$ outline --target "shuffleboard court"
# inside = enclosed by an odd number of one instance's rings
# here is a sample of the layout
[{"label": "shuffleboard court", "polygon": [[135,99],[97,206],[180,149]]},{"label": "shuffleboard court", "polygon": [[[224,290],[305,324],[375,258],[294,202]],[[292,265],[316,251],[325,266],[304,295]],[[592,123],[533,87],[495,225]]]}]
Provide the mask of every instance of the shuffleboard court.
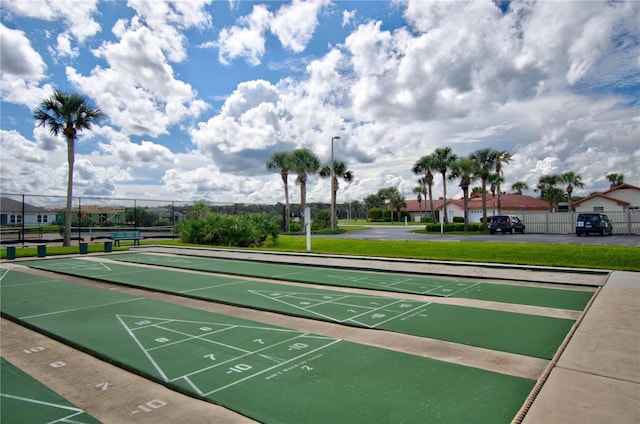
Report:
[{"label": "shuffleboard court", "polygon": [[145,267],[114,262],[107,259],[85,259],[65,258],[26,262],[31,267],[109,282],[220,302],[361,327],[382,329],[408,334],[545,359],[551,359],[574,324],[573,320],[461,306],[449,305],[379,296],[360,295],[328,290],[253,281],[224,276]]},{"label": "shuffleboard court", "polygon": [[0,371],[2,378],[0,393],[0,422],[5,423],[53,424],[57,423],[96,424],[100,422],[33,378],[19,369],[3,358],[0,358]]},{"label": "shuffleboard court", "polygon": [[593,291],[576,290],[490,283],[447,278],[419,277],[396,273],[349,270],[326,267],[292,265],[231,259],[206,258],[183,255],[169,256],[140,253],[108,254],[109,259],[129,262],[228,274],[334,286],[349,287],[446,297],[456,297],[580,311],[584,309],[593,295]]},{"label": "shuffleboard court", "polygon": [[14,271],[2,270],[0,277],[0,310],[5,317],[28,325],[62,341],[166,385],[222,405],[262,422],[349,423],[389,422],[400,423],[429,422],[510,422],[533,387],[535,381],[344,341],[332,338],[193,309]]}]

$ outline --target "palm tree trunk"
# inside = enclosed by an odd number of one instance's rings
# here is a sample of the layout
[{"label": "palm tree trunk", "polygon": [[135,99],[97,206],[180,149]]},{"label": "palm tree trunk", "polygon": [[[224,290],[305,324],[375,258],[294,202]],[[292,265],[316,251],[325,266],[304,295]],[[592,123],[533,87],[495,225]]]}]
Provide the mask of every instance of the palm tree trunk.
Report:
[{"label": "palm tree trunk", "polygon": [[67,137],[68,157],[68,177],[67,192],[66,207],[64,231],[63,246],[67,247],[71,245],[71,234],[72,212],[72,201],[73,195],[72,191],[73,187],[74,159],[75,155],[74,148],[74,140]]},{"label": "palm tree trunk", "polygon": [[464,215],[464,232],[468,232],[469,219],[468,218],[468,185],[467,187],[463,189],[463,193],[464,199],[463,197]]},{"label": "palm tree trunk", "polygon": [[283,178],[284,182],[285,200],[285,230],[287,233],[290,232],[290,210],[289,197],[288,186],[288,182],[287,180]]},{"label": "palm tree trunk", "polygon": [[432,184],[429,184],[428,187],[428,192],[430,203],[430,209],[432,217],[432,220],[434,224],[436,223],[436,219],[434,207],[432,189]]},{"label": "palm tree trunk", "polygon": [[306,198],[306,181],[302,180],[300,180],[300,185],[301,207],[301,215],[300,219],[301,225],[301,232],[306,232],[305,221]]},{"label": "palm tree trunk", "polygon": [[443,208],[444,212],[443,219],[444,224],[447,224],[448,222],[447,206],[446,199],[447,201],[446,194],[446,179],[444,171],[442,174],[443,180]]},{"label": "palm tree trunk", "polygon": [[487,218],[486,197],[486,181],[487,181],[484,177],[482,180],[482,207],[483,215],[482,230],[485,231],[487,230]]}]

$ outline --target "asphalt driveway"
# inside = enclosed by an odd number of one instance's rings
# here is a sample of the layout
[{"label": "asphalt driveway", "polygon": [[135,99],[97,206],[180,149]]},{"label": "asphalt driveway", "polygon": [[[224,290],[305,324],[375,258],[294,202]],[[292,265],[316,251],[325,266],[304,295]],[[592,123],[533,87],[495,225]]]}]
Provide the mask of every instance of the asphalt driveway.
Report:
[{"label": "asphalt driveway", "polygon": [[[453,234],[442,234],[436,233],[426,234],[416,233],[415,231],[424,228],[420,226],[406,226],[398,223],[398,225],[372,226],[365,229],[349,231],[343,234],[335,235],[322,235],[322,237],[368,240],[396,240],[419,241],[445,241],[454,242],[477,241],[495,241],[525,243],[570,244],[581,244],[623,246],[640,246],[640,235],[625,235],[599,236],[595,235],[578,237],[574,234],[534,234],[530,233],[520,234],[506,234],[484,235],[470,233],[469,235]],[[344,228],[349,228],[345,224]]]}]

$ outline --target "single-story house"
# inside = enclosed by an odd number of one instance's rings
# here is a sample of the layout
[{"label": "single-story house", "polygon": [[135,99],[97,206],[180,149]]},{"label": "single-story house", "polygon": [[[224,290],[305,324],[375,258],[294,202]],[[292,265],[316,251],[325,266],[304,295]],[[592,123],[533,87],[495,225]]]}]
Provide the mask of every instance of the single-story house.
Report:
[{"label": "single-story house", "polygon": [[56,212],[42,207],[35,206],[7,197],[0,197],[0,225],[5,226],[23,226],[35,226],[52,224],[56,224]]},{"label": "single-story house", "polygon": [[[521,216],[525,213],[547,213],[550,209],[550,204],[538,198],[526,195],[508,194],[501,194],[501,214]],[[483,215],[482,208],[482,194],[472,194],[468,200],[469,222],[480,222]],[[450,220],[454,217],[464,217],[464,199],[447,199],[447,215]],[[422,201],[419,209],[417,200],[407,200],[407,210],[417,222],[420,218],[419,217],[424,215],[425,201]],[[497,195],[495,199],[489,192],[486,196],[487,217],[497,214]],[[434,200],[434,209],[440,213],[444,203],[442,199]],[[427,198],[427,209],[429,209],[429,202]]]},{"label": "single-story house", "polygon": [[[419,222],[423,216],[431,216],[430,203],[428,198],[426,199],[422,199],[420,203],[416,200],[406,200],[406,206],[405,210],[409,213],[413,221]],[[433,206],[435,211],[441,209],[443,203],[443,199],[433,199]]]},{"label": "single-story house", "polygon": [[597,193],[572,203],[572,205],[576,212],[614,212],[640,211],[640,187],[635,186],[628,184],[622,184],[605,191]]}]

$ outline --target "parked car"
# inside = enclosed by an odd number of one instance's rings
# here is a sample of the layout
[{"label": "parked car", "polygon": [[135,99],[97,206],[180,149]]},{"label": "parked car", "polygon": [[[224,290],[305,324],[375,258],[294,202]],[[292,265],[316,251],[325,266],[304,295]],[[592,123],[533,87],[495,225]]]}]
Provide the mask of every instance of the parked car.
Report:
[{"label": "parked car", "polygon": [[600,213],[580,213],[577,218],[576,227],[576,235],[580,236],[584,234],[587,235],[591,233],[603,235],[612,235],[613,233],[612,224],[607,215]]},{"label": "parked car", "polygon": [[519,218],[515,216],[501,215],[493,216],[491,222],[489,229],[491,235],[497,233],[495,232],[508,233],[514,234],[512,233],[517,232],[524,234],[525,230],[525,225]]}]

